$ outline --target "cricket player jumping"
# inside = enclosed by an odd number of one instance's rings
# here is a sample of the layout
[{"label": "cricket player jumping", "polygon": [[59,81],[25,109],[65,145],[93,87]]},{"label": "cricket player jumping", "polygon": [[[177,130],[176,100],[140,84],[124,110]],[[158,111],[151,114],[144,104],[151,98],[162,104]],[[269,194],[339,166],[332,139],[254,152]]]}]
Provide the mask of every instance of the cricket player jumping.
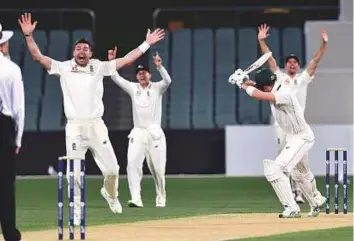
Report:
[{"label": "cricket player jumping", "polygon": [[290,173],[298,183],[304,195],[313,208],[308,216],[317,216],[327,199],[317,199],[313,194],[312,184],[314,178],[310,171],[308,163],[302,158],[307,154],[314,144],[314,134],[305,119],[303,110],[291,86],[281,83],[277,79],[277,75],[267,69],[261,69],[256,72],[255,79],[256,86],[251,86],[243,83],[243,80],[249,78],[240,68],[228,78],[230,83],[235,84],[253,98],[263,101],[269,101],[274,118],[287,136],[285,145],[274,161],[267,159],[263,160],[264,170],[264,175],[270,183],[285,209],[279,216],[281,218],[293,218],[300,217],[300,208],[293,197],[289,177]]},{"label": "cricket player jumping", "polygon": [[[116,71],[111,77],[114,82],[130,95],[132,102],[133,120],[134,126],[129,135],[128,159],[127,172],[131,199],[128,203],[129,207],[143,207],[143,203],[141,197],[141,185],[143,164],[145,157],[149,168],[155,182],[156,198],[156,207],[166,207],[166,201],[165,178],[166,156],[166,140],[165,135],[161,127],[162,103],[162,96],[169,86],[172,81],[167,71],[162,65],[162,60],[157,53],[153,58],[156,67],[162,76],[162,80],[158,82],[150,82],[151,76],[148,66],[138,65],[136,72],[136,77],[140,83],[131,82],[121,77]],[[113,59],[116,55],[116,48],[108,51],[108,59]]]},{"label": "cricket player jumping", "polygon": [[[314,56],[302,73],[298,73],[300,69],[300,62],[298,56],[292,54],[285,58],[285,65],[286,73],[281,72],[274,57],[270,57],[268,60],[268,64],[271,71],[277,75],[277,82],[288,85],[296,95],[300,105],[305,113],[307,90],[308,84],[312,81],[319,62],[325,51],[328,40],[328,36],[326,30],[323,30],[321,34],[322,39],[322,43],[318,52]],[[263,24],[258,29],[258,38],[259,44],[263,53],[266,53],[271,51],[264,40],[268,37],[269,26]],[[276,120],[274,124],[277,140],[277,149],[279,155],[286,143],[287,136],[283,130],[280,127]],[[299,176],[295,174],[291,176],[291,182],[296,201],[299,203],[303,203],[301,190],[297,181],[302,181],[295,177]],[[312,185],[314,193],[313,195],[320,199],[324,199],[319,194],[316,186],[316,182],[311,171],[309,169],[307,175],[302,178],[307,178],[313,180]],[[308,154],[305,153],[303,162],[308,163]]]},{"label": "cricket player jumping", "polygon": [[74,46],[72,59],[64,62],[58,61],[44,55],[40,51],[33,37],[33,33],[36,27],[37,22],[32,23],[31,14],[26,13],[18,20],[24,34],[28,48],[34,60],[41,64],[50,74],[59,76],[64,102],[64,109],[67,120],[67,124],[65,129],[66,139],[66,148],[67,156],[75,159],[75,174],[74,201],[75,205],[74,224],[79,226],[80,220],[80,159],[84,159],[88,149],[90,149],[96,162],[104,177],[104,181],[101,193],[108,203],[110,208],[113,213],[122,213],[122,207],[118,199],[118,188],[119,166],[112,146],[109,137],[107,128],[102,119],[104,108],[102,99],[104,90],[103,81],[103,76],[110,76],[119,69],[126,65],[131,63],[141,56],[148,50],[150,46],[160,41],[164,36],[164,31],[159,29],[155,30],[152,34],[149,30],[146,36],[146,40],[137,48],[132,51],[122,58],[114,59],[110,61],[101,61],[97,59],[91,59],[92,55],[92,46],[87,40],[83,39],[78,40]]}]

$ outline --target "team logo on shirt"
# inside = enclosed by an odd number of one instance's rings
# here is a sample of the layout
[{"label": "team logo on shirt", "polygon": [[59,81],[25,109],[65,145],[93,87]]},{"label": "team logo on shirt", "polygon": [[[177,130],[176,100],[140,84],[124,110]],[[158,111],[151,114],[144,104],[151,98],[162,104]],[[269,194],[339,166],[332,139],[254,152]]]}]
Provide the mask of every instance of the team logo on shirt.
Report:
[{"label": "team logo on shirt", "polygon": [[141,94],[141,91],[139,89],[136,94],[138,96],[142,95]]},{"label": "team logo on shirt", "polygon": [[287,79],[283,82],[286,84],[289,84],[290,83],[289,79]]},{"label": "team logo on shirt", "polygon": [[74,72],[78,72],[78,68],[77,65],[75,65],[73,66],[71,71]]}]

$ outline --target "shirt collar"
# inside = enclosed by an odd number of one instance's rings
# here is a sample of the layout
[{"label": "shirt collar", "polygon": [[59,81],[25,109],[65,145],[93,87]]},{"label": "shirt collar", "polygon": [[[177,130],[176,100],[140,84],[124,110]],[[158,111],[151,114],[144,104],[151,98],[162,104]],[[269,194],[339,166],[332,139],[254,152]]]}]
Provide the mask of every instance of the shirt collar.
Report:
[{"label": "shirt collar", "polygon": [[4,57],[4,55],[1,51],[0,54],[0,62]]},{"label": "shirt collar", "polygon": [[152,84],[150,80],[149,83],[147,87],[145,88],[144,88],[139,84],[141,83],[137,83],[138,88],[144,90],[152,89],[151,88]]},{"label": "shirt collar", "polygon": [[90,72],[90,64],[91,60],[89,60],[89,64],[88,62],[87,66],[83,67],[79,65],[76,63],[74,58],[72,58],[70,62],[72,67],[72,71],[75,72]]}]

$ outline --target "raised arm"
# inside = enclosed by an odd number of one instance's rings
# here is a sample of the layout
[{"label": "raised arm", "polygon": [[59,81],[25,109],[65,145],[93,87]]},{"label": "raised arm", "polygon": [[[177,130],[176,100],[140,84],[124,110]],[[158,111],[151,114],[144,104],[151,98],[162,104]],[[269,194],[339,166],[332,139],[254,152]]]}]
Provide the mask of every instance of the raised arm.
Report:
[{"label": "raised arm", "polygon": [[163,29],[158,29],[151,33],[150,29],[149,28],[147,32],[145,41],[139,46],[124,56],[125,57],[115,59],[116,61],[116,69],[118,70],[125,66],[130,64],[132,63],[144,54],[150,47],[158,42],[164,38],[165,34]]},{"label": "raised arm", "polygon": [[[121,88],[126,92],[129,94],[133,93],[132,92],[132,82],[131,82],[120,76],[118,72],[116,70],[111,77],[112,80]],[[108,60],[110,61],[116,58],[117,51],[117,47],[115,45],[114,49],[112,49],[108,50]]]},{"label": "raised arm", "polygon": [[163,79],[155,84],[157,85],[161,92],[163,92],[168,88],[172,81],[171,77],[170,76],[167,71],[162,64],[162,60],[157,51],[156,53],[153,57],[154,61],[154,63],[162,78]]},{"label": "raised arm", "polygon": [[313,76],[322,57],[325,52],[328,40],[328,38],[327,31],[324,29],[321,34],[322,39],[322,43],[318,52],[316,52],[314,56],[307,66],[307,71],[310,76]]},{"label": "raised arm", "polygon": [[36,20],[33,24],[31,18],[31,13],[26,13],[20,16],[22,17],[18,20],[18,21],[21,27],[23,33],[25,37],[26,43],[28,47],[29,51],[31,55],[34,60],[42,65],[46,70],[50,70],[51,66],[51,59],[48,57],[42,54],[35,41],[33,37],[33,33],[36,27],[37,23],[37,21]]},{"label": "raised arm", "polygon": [[[270,27],[265,24],[263,24],[259,27],[258,28],[258,40],[262,53],[264,54],[268,52],[271,52],[268,46],[265,41],[265,39],[269,36],[268,32]],[[272,55],[268,60],[268,65],[270,69],[274,72],[278,71],[279,69],[279,68],[276,61]]]}]

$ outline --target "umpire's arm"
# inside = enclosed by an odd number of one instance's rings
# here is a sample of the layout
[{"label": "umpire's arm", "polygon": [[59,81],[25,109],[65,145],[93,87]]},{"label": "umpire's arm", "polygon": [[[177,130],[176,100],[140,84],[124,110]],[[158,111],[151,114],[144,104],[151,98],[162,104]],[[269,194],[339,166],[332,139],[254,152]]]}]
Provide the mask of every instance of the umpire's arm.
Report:
[{"label": "umpire's arm", "polygon": [[25,109],[25,103],[24,88],[21,71],[19,68],[14,72],[13,77],[11,93],[12,91],[12,102],[13,116],[16,126],[16,145],[18,148],[21,147],[22,137],[24,129]]}]

